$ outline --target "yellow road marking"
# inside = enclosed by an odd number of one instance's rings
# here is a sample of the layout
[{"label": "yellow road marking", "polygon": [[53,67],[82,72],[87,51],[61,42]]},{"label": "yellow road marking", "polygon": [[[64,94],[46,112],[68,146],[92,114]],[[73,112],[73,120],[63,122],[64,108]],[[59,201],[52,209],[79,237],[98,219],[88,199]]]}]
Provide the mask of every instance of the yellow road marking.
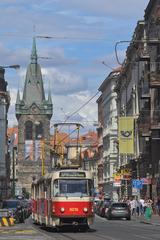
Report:
[{"label": "yellow road marking", "polygon": [[30,234],[28,235],[35,234],[37,233],[37,231],[31,229],[27,229],[25,230],[0,230],[0,233],[3,234],[21,234],[25,235]]}]

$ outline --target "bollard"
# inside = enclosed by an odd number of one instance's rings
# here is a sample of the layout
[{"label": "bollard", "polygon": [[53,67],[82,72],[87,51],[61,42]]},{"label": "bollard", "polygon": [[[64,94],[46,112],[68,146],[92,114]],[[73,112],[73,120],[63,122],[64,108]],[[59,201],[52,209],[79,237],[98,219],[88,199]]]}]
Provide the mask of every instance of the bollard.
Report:
[{"label": "bollard", "polygon": [[10,217],[9,220],[9,225],[12,226],[14,225],[15,219],[12,217]]},{"label": "bollard", "polygon": [[2,217],[0,220],[0,227],[5,227],[14,226],[15,222],[14,218],[10,217]]},{"label": "bollard", "polygon": [[9,224],[8,219],[6,217],[2,217],[2,222],[1,220],[2,226],[7,226],[8,228]]}]

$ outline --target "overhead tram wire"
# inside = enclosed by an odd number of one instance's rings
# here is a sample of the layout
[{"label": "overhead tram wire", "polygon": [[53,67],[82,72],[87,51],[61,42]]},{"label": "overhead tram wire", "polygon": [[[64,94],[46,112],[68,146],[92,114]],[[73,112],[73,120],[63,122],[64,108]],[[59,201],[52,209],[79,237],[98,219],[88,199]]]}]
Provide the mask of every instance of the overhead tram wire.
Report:
[{"label": "overhead tram wire", "polygon": [[[82,40],[86,41],[84,40],[90,41],[88,40],[93,41],[101,41],[110,42],[114,42],[117,41],[113,39],[91,37],[82,36],[81,38],[81,36],[77,37],[76,35],[76,37],[72,36],[62,36],[54,35],[50,36],[48,35],[44,35],[40,34],[39,36],[38,34],[34,36],[36,37],[34,38],[47,39],[54,39],[71,40]],[[33,34],[29,34],[14,32],[8,32],[4,33],[0,33],[0,36],[3,37],[17,37],[32,38],[33,36]]]},{"label": "overhead tram wire", "polygon": [[[61,122],[65,124],[67,121],[69,119],[77,113],[83,108],[94,98],[100,93],[98,92],[100,91],[96,92],[96,94],[95,94],[87,101],[75,111],[73,112],[68,116],[66,118],[64,121],[65,122]],[[59,130],[60,131],[63,127],[62,125]]]}]

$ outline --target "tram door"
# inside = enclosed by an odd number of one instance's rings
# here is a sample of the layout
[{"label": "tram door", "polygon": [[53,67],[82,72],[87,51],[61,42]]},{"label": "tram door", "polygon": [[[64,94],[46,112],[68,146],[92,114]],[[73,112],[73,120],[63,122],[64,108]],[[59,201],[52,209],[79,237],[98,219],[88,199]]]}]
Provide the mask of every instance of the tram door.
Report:
[{"label": "tram door", "polygon": [[46,183],[47,187],[46,185],[46,196],[47,204],[46,202],[47,206],[46,212],[49,219],[51,217],[52,209],[52,205],[51,190],[51,179],[48,179]]}]

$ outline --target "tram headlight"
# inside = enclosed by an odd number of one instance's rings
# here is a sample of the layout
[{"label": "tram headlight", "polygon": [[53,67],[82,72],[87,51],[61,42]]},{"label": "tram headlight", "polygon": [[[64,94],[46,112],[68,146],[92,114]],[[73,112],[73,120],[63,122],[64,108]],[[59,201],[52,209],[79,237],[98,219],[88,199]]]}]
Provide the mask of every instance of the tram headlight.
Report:
[{"label": "tram headlight", "polygon": [[83,208],[83,210],[86,214],[88,212],[88,208],[84,207],[86,208]]},{"label": "tram headlight", "polygon": [[61,207],[60,210],[63,214],[64,210],[65,212],[65,208]]}]

